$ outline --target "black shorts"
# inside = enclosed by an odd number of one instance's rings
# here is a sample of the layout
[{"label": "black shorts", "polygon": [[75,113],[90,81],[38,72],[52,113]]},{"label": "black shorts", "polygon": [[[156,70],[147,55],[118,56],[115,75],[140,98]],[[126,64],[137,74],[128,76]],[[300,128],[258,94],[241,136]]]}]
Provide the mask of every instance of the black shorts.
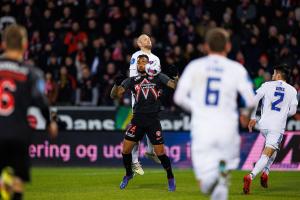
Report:
[{"label": "black shorts", "polygon": [[7,140],[1,140],[0,138],[0,174],[2,170],[2,169],[9,166],[10,167],[14,169],[14,172],[16,176],[20,178],[25,182],[29,182],[30,180],[30,171],[29,173],[30,167],[30,162],[28,148],[28,144],[21,141]]},{"label": "black shorts", "polygon": [[163,136],[162,134],[162,130],[159,118],[157,115],[145,114],[135,114],[132,119],[130,125],[125,134],[125,139],[132,141],[137,142],[143,139],[143,138],[146,133],[151,143],[154,145],[164,144]]}]

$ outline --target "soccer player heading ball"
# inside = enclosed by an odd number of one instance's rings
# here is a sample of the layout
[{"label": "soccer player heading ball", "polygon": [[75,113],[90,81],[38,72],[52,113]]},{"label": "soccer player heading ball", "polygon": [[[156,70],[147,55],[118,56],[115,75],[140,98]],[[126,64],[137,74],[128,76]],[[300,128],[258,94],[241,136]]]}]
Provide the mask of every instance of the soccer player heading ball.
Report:
[{"label": "soccer player heading ball", "polygon": [[231,46],[229,34],[223,29],[219,28],[209,30],[205,39],[205,46],[208,52],[208,56],[191,61],[185,69],[177,87],[174,97],[175,102],[184,109],[191,112],[192,116],[191,122],[192,154],[192,161],[195,174],[203,193],[210,194],[212,200],[225,200],[228,196],[228,171],[234,169],[239,165],[239,155],[240,137],[238,131],[238,126],[237,97],[238,93],[244,98],[246,106],[245,113],[250,115],[250,111],[254,106],[254,95],[251,82],[249,81],[248,74],[244,67],[236,62],[226,58],[227,53],[230,51]]},{"label": "soccer player heading ball", "polygon": [[[138,76],[139,75],[137,67],[137,60],[138,56],[143,55],[143,54],[148,56],[149,60],[148,64],[147,65],[153,67],[147,73],[150,75],[157,75],[155,74],[151,73],[155,71],[151,71],[154,70],[159,73],[161,69],[160,66],[160,59],[155,55],[151,52],[152,45],[151,40],[149,36],[145,34],[141,34],[138,38],[137,40],[137,44],[140,49],[139,51],[135,52],[132,56],[130,61],[129,74],[130,77]],[[139,144],[137,143],[134,147],[132,151],[132,167],[133,171],[137,174],[142,175],[144,174],[144,172],[138,158],[139,156]],[[158,163],[160,163],[160,161],[157,156],[156,156],[152,145],[148,137],[149,136],[146,136],[147,146],[147,150],[145,153],[145,157],[153,160]],[[132,94],[132,106],[134,105],[135,101],[135,100]],[[148,69],[147,67],[146,70]]]},{"label": "soccer player heading ball", "polygon": [[126,174],[123,178],[119,188],[123,189],[128,185],[129,180],[133,178],[133,173],[131,165],[132,159],[132,150],[135,144],[141,140],[146,133],[149,139],[154,146],[154,150],[167,174],[169,191],[175,191],[176,188],[175,181],[170,161],[164,150],[164,143],[161,126],[158,114],[161,108],[159,91],[162,85],[165,85],[171,88],[175,89],[178,77],[173,80],[164,74],[161,73],[156,76],[151,76],[146,73],[146,66],[149,62],[149,59],[147,55],[139,55],[137,59],[137,67],[139,74],[138,76],[128,78],[121,82],[121,80],[117,80],[111,92],[111,98],[120,98],[126,90],[130,90],[133,94],[135,100],[133,108],[133,117],[130,125],[125,134],[125,137],[123,143],[123,151],[122,153],[124,166],[126,170]]}]

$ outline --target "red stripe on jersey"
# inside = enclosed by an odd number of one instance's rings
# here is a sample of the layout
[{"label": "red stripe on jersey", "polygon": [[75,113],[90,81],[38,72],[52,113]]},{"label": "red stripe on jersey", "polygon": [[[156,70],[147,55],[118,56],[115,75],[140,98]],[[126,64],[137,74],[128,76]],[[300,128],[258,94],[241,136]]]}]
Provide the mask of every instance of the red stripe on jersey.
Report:
[{"label": "red stripe on jersey", "polygon": [[5,70],[1,70],[0,72],[0,76],[1,78],[5,77],[7,79],[13,79],[18,81],[22,81],[23,82],[27,80],[27,76],[21,73],[11,71]]}]

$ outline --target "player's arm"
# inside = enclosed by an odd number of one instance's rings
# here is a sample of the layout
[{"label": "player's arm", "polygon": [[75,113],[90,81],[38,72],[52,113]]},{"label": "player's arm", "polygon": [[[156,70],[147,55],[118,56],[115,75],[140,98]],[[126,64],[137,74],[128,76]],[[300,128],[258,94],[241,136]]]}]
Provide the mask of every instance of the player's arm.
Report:
[{"label": "player's arm", "polygon": [[288,116],[290,117],[296,114],[298,105],[297,93],[296,90],[293,98],[289,109]]},{"label": "player's arm", "polygon": [[193,75],[193,69],[191,64],[189,64],[184,71],[177,85],[174,96],[174,102],[179,106],[185,110],[190,112],[191,110],[191,105],[190,92],[192,87]]},{"label": "player's arm", "polygon": [[[239,70],[240,70],[238,74],[237,72],[237,87],[238,85],[237,89],[239,93],[242,97],[245,102],[245,107],[241,109],[241,123],[243,127],[247,127],[247,124],[250,132],[251,132],[253,127],[255,125],[254,121],[249,121],[250,119],[251,114],[256,104],[255,95],[254,96],[253,86],[248,74],[244,67],[240,67]],[[250,122],[252,126],[251,125],[249,129]]]},{"label": "player's arm", "polygon": [[162,83],[166,85],[168,87],[174,89],[176,88],[178,80],[178,76],[174,78],[174,80],[169,78],[168,76],[162,73],[160,73],[159,72],[158,77]]},{"label": "player's arm", "polygon": [[129,75],[129,77],[133,77],[138,75],[137,68],[137,59],[135,55],[136,54],[133,54],[130,60]]},{"label": "player's arm", "polygon": [[122,79],[120,78],[116,78],[116,81],[111,91],[110,97],[113,99],[120,99],[128,88],[131,86],[131,78],[129,78],[125,79],[122,83]]},{"label": "player's arm", "polygon": [[46,121],[46,126],[51,137],[54,138],[57,136],[58,132],[58,127],[56,122],[50,115],[48,100],[44,93],[45,89],[45,83],[43,77],[43,73],[37,70],[32,70],[31,77],[31,87],[32,105],[37,107],[40,109],[41,113]]}]

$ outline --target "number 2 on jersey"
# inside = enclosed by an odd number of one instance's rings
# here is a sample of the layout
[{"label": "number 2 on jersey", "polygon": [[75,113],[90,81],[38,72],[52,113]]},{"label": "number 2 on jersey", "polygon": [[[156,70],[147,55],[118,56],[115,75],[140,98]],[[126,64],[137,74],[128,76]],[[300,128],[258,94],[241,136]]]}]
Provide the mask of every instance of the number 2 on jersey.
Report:
[{"label": "number 2 on jersey", "polygon": [[212,84],[214,83],[218,83],[222,80],[220,78],[212,77],[208,77],[207,82],[206,92],[205,97],[205,103],[206,105],[217,106],[219,101],[219,89],[213,88]]},{"label": "number 2 on jersey", "polygon": [[272,102],[271,106],[271,110],[278,111],[279,113],[281,109],[282,108],[278,107],[278,104],[282,102],[284,98],[284,93],[280,92],[275,92],[274,95],[275,97],[279,97],[276,101]]}]

